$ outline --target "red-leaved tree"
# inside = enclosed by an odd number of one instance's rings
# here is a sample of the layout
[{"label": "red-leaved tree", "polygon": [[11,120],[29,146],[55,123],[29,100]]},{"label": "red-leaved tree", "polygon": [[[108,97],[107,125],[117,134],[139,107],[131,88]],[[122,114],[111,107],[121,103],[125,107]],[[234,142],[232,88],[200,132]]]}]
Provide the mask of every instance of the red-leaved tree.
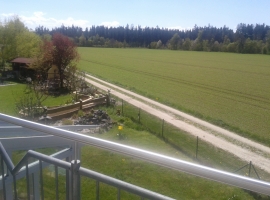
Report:
[{"label": "red-leaved tree", "polygon": [[49,65],[53,65],[53,64],[57,66],[59,72],[60,82],[60,87],[63,88],[64,86],[63,81],[64,83],[64,73],[67,68],[68,70],[68,67],[73,66],[79,61],[79,55],[77,51],[77,48],[73,41],[67,37],[59,33],[55,33],[53,36],[51,41],[45,40],[42,46],[43,50],[43,57],[42,62],[48,66]]}]

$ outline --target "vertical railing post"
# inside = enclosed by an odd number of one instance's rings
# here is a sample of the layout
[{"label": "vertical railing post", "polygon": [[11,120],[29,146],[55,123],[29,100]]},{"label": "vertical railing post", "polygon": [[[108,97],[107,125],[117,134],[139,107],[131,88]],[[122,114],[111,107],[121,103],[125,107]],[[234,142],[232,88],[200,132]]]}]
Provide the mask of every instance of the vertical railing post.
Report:
[{"label": "vertical railing post", "polygon": [[30,186],[29,173],[28,162],[28,158],[26,161],[26,175],[27,189],[27,199],[30,200]]},{"label": "vertical railing post", "polygon": [[16,180],[16,174],[14,174],[13,177],[14,191],[14,199],[17,200],[17,193]]},{"label": "vertical railing post", "polygon": [[[71,186],[70,184],[71,180],[70,182],[71,172],[68,170],[66,170],[66,200],[70,200],[72,195],[71,194],[71,188],[70,190]],[[69,157],[67,157],[66,160],[68,163],[70,161]]]},{"label": "vertical railing post", "polygon": [[56,192],[55,190],[56,194],[56,200],[60,199],[59,198],[59,188],[58,184],[59,186],[58,175],[58,168],[55,164],[55,186]]},{"label": "vertical railing post", "polygon": [[6,194],[5,179],[5,171],[3,158],[1,155],[1,166],[2,170],[1,168],[2,174],[1,172],[2,178],[3,192],[3,199],[6,200]]},{"label": "vertical railing post", "polygon": [[[6,183],[6,199],[14,199],[13,196],[13,190],[12,183]],[[8,168],[7,171],[6,170],[8,178],[10,176],[14,176],[10,174],[12,173],[9,173]]]},{"label": "vertical railing post", "polygon": [[80,178],[79,176],[80,160],[72,160],[71,163],[72,178],[71,182],[72,180],[72,197],[73,197],[72,199],[80,200]]},{"label": "vertical railing post", "polygon": [[[14,190],[12,186],[13,184],[9,182],[8,183],[7,182],[5,186],[6,188],[6,199],[14,199],[14,192],[13,192]],[[6,171],[6,176],[8,177],[13,176],[9,170],[7,166],[7,164],[6,162],[4,166]],[[10,158],[12,158],[12,151],[10,151],[6,150],[6,155]]]},{"label": "vertical railing post", "polygon": [[43,180],[43,173],[42,166],[42,162],[43,161],[39,160],[39,164],[40,176],[40,188],[41,196],[41,200],[44,200],[44,195]]},{"label": "vertical railing post", "polygon": [[117,200],[120,200],[121,198],[121,191],[119,187],[118,189],[117,196]]},{"label": "vertical railing post", "polygon": [[33,186],[33,193],[34,199],[41,199],[40,196],[40,190],[39,186],[40,180],[39,172],[37,171],[32,174]]},{"label": "vertical railing post", "polygon": [[100,181],[96,180],[96,200],[99,200],[99,182]]}]

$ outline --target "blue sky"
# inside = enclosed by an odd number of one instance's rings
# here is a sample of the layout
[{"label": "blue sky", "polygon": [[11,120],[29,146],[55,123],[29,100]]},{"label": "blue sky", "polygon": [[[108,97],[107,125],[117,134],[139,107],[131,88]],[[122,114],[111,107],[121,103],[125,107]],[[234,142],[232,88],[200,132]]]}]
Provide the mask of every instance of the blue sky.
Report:
[{"label": "blue sky", "polygon": [[128,1],[112,0],[95,1],[89,0],[64,0],[25,0],[0,0],[0,21],[13,15],[18,15],[28,28],[34,28],[40,25],[50,28],[57,27],[63,24],[66,26],[77,25],[83,28],[94,25],[117,26],[126,26],[126,24],[144,27],[146,26],[153,27],[157,26],[167,28],[191,29],[196,24],[199,26],[206,26],[209,24],[218,27],[222,27],[225,25],[230,28],[235,29],[238,23],[257,24],[255,23],[270,25],[270,0],[227,0],[223,1],[213,0],[147,0],[126,0]]}]

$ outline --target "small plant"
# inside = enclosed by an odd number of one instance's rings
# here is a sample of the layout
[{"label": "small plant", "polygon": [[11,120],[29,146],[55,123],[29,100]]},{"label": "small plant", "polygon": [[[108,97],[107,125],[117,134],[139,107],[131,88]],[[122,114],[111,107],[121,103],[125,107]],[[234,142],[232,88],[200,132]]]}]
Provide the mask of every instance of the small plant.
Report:
[{"label": "small plant", "polygon": [[81,117],[85,116],[85,113],[81,110],[79,110],[77,114],[79,116],[77,117]]},{"label": "small plant", "polygon": [[31,119],[38,117],[43,114],[44,111],[42,107],[42,102],[46,100],[48,96],[49,95],[46,95],[42,89],[38,87],[36,82],[35,82],[31,85],[27,85],[24,91],[24,93],[23,95],[16,98],[16,94],[13,94],[15,99],[15,108],[17,112],[18,112],[25,117]]},{"label": "small plant", "polygon": [[63,125],[73,125],[73,121],[69,119],[63,119],[62,122]]},{"label": "small plant", "polygon": [[77,94],[73,95],[72,94],[71,98],[67,99],[65,103],[66,104],[74,104],[76,101],[76,97],[77,99],[76,95]]},{"label": "small plant", "polygon": [[118,131],[119,131],[117,135],[119,140],[122,140],[126,138],[125,134],[122,133],[123,129],[123,126],[121,125],[118,126]]},{"label": "small plant", "polygon": [[78,117],[78,113],[74,113],[72,116],[72,119],[77,119]]}]

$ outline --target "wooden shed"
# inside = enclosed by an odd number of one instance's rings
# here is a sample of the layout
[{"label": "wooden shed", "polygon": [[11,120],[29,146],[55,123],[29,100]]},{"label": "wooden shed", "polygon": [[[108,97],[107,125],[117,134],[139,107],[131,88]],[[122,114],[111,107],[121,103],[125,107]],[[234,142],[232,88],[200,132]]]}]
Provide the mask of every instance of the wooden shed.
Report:
[{"label": "wooden shed", "polygon": [[34,62],[34,59],[32,58],[26,58],[18,57],[20,58],[16,58],[10,61],[12,64],[12,69],[14,73],[15,73],[17,78],[22,77],[29,77],[33,78],[35,73],[35,69],[32,68],[30,64]]}]

